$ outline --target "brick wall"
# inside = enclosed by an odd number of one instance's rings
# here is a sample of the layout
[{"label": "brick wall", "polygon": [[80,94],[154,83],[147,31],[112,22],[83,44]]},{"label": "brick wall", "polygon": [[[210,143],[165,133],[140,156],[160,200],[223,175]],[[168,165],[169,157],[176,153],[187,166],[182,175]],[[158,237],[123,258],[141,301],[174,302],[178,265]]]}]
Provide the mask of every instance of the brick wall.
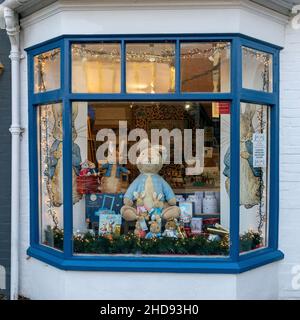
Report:
[{"label": "brick wall", "polygon": [[[10,69],[10,63],[9,54],[10,46],[8,38],[5,31],[0,30],[0,60],[5,67],[4,72],[0,78],[0,143],[1,141],[0,149],[0,266],[4,266],[6,270],[6,285],[7,291],[5,289],[4,294],[8,295],[9,279],[10,253],[10,175],[11,153],[11,138],[9,130],[8,131],[11,121],[11,100]],[[0,294],[3,294],[3,291],[0,290]]]},{"label": "brick wall", "polygon": [[286,40],[285,47],[281,54],[281,88],[280,111],[281,115],[280,120],[280,145],[281,147],[280,158],[280,227],[279,244],[280,248],[285,254],[285,259],[281,262],[279,272],[279,294],[280,298],[287,299],[300,298],[300,288],[293,287],[293,282],[297,279],[293,273],[293,268],[299,265],[299,269],[294,271],[300,273],[300,30],[293,30],[288,26],[286,29]]}]

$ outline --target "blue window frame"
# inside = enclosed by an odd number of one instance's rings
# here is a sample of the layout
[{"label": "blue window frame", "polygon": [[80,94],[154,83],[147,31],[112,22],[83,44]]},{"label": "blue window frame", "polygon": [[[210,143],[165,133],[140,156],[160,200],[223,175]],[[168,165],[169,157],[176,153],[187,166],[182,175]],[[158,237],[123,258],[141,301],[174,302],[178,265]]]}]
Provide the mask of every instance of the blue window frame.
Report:
[{"label": "blue window frame", "polygon": [[[28,250],[29,255],[61,269],[70,270],[128,271],[171,272],[239,273],[283,258],[283,253],[278,250],[278,210],[279,188],[278,184],[279,170],[279,59],[280,47],[257,40],[238,34],[217,34],[213,35],[189,34],[178,35],[148,35],[80,36],[69,35],[59,37],[37,45],[27,49],[29,77],[28,76],[29,114],[30,207],[30,246]],[[226,257],[200,257],[106,256],[77,256],[73,254],[72,177],[72,101],[103,101],[229,101],[231,105],[230,143],[231,147],[231,169],[230,198],[230,255]],[[270,169],[269,222],[268,247],[242,255],[239,254],[239,233],[240,211],[239,201],[240,175],[239,171],[240,165],[240,102],[250,102],[269,106],[271,126],[270,139]],[[63,252],[50,248],[39,243],[38,188],[37,109],[40,104],[61,102],[63,106],[63,190],[64,202],[63,221],[64,233]],[[231,43],[231,80],[230,93],[181,93],[180,88],[180,42],[227,41]],[[175,67],[175,92],[163,94],[136,94],[126,93],[126,54],[125,49],[126,43],[135,42],[152,42],[168,41],[174,42],[176,46]],[[100,42],[119,42],[121,46],[121,92],[110,94],[103,93],[95,94],[71,93],[71,43]],[[269,93],[242,88],[242,46],[272,54],[273,59],[273,91]],[[36,55],[59,47],[61,54],[61,84],[59,89],[51,91],[34,94],[34,67],[33,60]]]}]

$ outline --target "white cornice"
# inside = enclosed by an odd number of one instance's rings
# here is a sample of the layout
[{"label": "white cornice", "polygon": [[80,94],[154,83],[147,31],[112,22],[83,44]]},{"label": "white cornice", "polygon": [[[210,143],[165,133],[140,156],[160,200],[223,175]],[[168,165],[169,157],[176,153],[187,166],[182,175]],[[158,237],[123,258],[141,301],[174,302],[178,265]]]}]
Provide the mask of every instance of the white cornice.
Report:
[{"label": "white cornice", "polygon": [[124,10],[148,10],[152,9],[167,10],[171,10],[212,9],[216,8],[223,9],[242,9],[257,15],[263,16],[276,22],[282,24],[286,24],[288,21],[288,17],[278,13],[247,0],[243,0],[221,1],[217,0],[205,1],[198,0],[180,1],[172,0],[174,1],[148,1],[148,0],[140,2],[134,1],[122,1],[104,2],[106,1],[99,2],[88,0],[80,3],[68,0],[60,0],[40,10],[25,18],[21,19],[21,27],[25,28],[33,24],[39,23],[41,21],[62,12],[87,11],[101,11]]}]

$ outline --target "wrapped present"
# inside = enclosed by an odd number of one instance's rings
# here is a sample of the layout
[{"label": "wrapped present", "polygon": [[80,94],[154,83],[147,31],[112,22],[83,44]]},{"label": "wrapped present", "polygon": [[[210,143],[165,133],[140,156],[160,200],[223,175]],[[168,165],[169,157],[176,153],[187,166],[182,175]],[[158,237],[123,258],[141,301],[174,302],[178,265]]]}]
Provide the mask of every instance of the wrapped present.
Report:
[{"label": "wrapped present", "polygon": [[88,176],[77,176],[77,192],[80,194],[92,194],[98,192],[99,182],[99,180],[97,176],[93,176],[92,175]]}]

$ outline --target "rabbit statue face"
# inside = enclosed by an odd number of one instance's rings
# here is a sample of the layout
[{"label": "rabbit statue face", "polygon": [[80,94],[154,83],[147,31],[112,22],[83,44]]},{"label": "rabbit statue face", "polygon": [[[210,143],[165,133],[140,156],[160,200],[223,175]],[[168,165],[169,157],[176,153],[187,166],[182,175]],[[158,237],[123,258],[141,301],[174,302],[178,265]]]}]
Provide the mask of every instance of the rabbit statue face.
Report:
[{"label": "rabbit statue face", "polygon": [[150,232],[153,232],[151,233],[156,234],[160,233],[161,229],[161,227],[159,223],[160,222],[154,221],[152,221],[148,224],[150,224]]},{"label": "rabbit statue face", "polygon": [[137,159],[137,168],[138,168],[140,172],[147,173],[158,173],[161,169],[163,165],[166,158],[166,150],[164,147],[157,145],[143,149]]}]

